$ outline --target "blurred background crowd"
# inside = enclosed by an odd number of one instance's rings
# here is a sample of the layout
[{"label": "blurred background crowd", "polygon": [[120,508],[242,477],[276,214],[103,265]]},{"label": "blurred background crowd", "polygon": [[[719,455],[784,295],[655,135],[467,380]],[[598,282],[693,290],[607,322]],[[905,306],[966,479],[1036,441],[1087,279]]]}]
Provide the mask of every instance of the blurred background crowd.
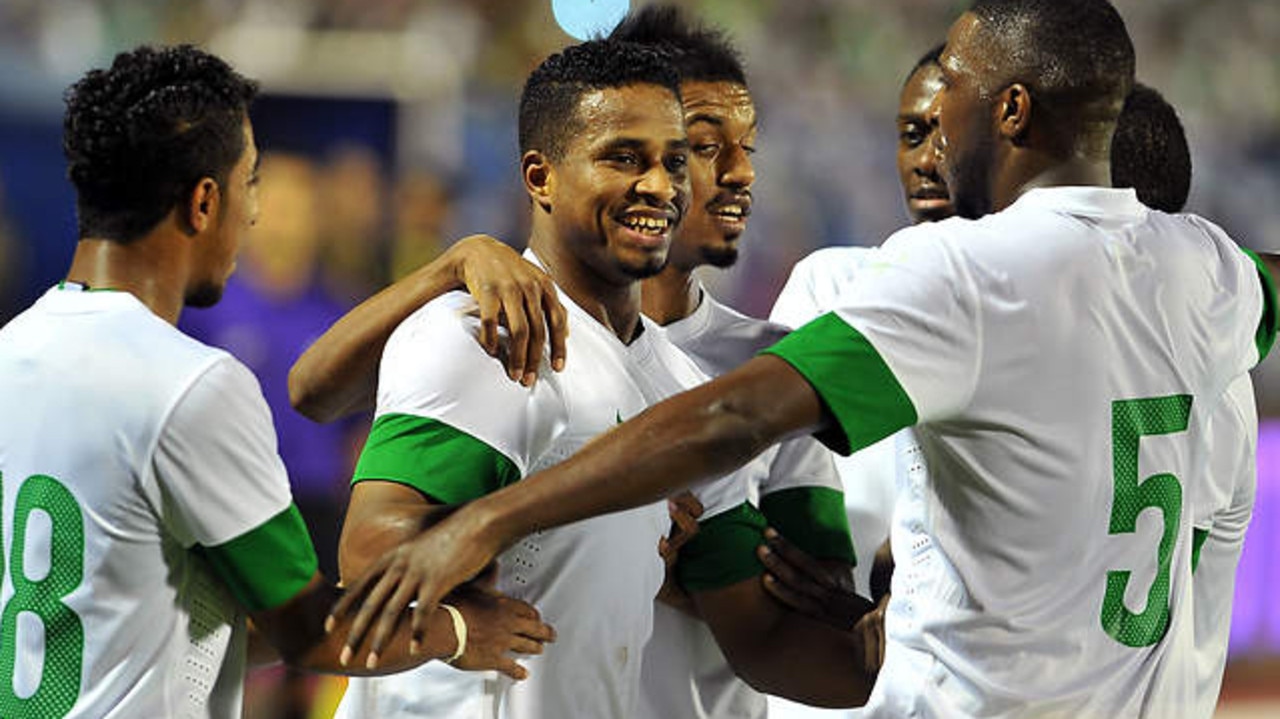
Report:
[{"label": "blurred background crowd", "polygon": [[[569,0],[0,0],[0,324],[61,277],[75,242],[73,198],[60,148],[62,91],[88,68],[108,63],[115,52],[142,43],[194,42],[217,52],[264,86],[253,115],[263,158],[261,219],[223,303],[212,310],[186,312],[184,329],[234,352],[257,372],[274,411],[284,455],[323,554],[331,556],[351,459],[362,440],[362,421],[322,428],[288,410],[285,377],[292,360],[346,308],[440,253],[456,237],[484,231],[522,247],[527,213],[517,170],[515,115],[522,80],[543,57],[572,41],[553,13]],[[947,0],[688,0],[685,4],[729,31],[744,53],[761,119],[754,212],[740,266],[707,279],[719,296],[751,314],[765,315],[794,261],[821,245],[877,243],[906,222],[894,165],[896,95],[907,72],[968,3]],[[1280,248],[1280,2],[1270,0],[1115,0],[1138,48],[1138,78],[1160,90],[1179,109],[1193,149],[1194,176],[1188,209],[1206,215],[1255,250]],[[1270,552],[1280,545],[1280,424],[1263,427],[1258,507],[1242,561],[1232,653],[1237,676],[1280,657],[1280,563]],[[1262,414],[1280,420],[1280,361],[1273,360],[1256,377]]]}]

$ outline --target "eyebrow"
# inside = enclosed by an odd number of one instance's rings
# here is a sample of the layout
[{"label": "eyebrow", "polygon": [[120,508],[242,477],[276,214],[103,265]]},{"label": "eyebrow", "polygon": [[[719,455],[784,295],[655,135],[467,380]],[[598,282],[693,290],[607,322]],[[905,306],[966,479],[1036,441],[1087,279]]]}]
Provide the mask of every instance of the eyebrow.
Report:
[{"label": "eyebrow", "polygon": [[[636,138],[625,138],[618,138],[608,142],[597,149],[597,152],[601,152],[620,149],[644,150],[649,143]],[[685,149],[689,147],[689,140],[683,137],[676,140],[672,140],[666,143],[666,149]]]},{"label": "eyebrow", "polygon": [[[703,122],[719,127],[724,125],[724,119],[717,115],[706,113],[697,113],[686,119],[686,127],[694,125],[698,123]],[[759,124],[759,117],[754,117],[750,125],[750,129],[757,129]]]}]

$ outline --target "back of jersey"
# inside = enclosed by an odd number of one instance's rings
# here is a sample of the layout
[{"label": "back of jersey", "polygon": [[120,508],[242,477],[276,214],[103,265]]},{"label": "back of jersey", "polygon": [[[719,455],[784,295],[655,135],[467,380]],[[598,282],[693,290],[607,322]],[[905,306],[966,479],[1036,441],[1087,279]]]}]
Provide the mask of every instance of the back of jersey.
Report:
[{"label": "back of jersey", "polygon": [[887,626],[892,643],[871,703],[888,716],[918,711],[927,716],[1167,717],[1184,715],[1193,702],[1190,505],[1208,444],[1201,427],[1229,381],[1260,359],[1255,337],[1265,305],[1256,267],[1219,229],[1197,218],[1150,212],[1129,192],[1097,188],[1034,189],[1005,211],[974,222],[955,220],[906,230],[892,238],[842,318],[868,339],[901,385],[921,422],[916,433],[930,473],[909,478],[895,516],[893,543],[897,565]]},{"label": "back of jersey", "polygon": [[238,715],[239,687],[233,685],[228,706],[208,705],[212,685],[231,681],[220,676],[231,637],[228,621],[235,609],[225,591],[161,525],[167,498],[156,484],[150,459],[166,415],[193,377],[225,355],[185,338],[127,293],[55,289],[0,331],[0,491],[3,495],[0,567],[4,576],[0,618],[0,717],[125,716]]}]

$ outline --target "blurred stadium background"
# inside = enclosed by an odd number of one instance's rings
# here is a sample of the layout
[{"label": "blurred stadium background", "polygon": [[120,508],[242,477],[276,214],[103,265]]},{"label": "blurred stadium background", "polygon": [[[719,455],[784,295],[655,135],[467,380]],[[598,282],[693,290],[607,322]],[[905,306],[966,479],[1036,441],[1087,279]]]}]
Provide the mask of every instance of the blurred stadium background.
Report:
[{"label": "blurred stadium background", "polygon": [[[264,86],[253,116],[264,155],[262,220],[224,308],[186,314],[185,328],[242,356],[259,373],[281,429],[281,444],[322,553],[331,553],[350,460],[362,437],[359,422],[318,432],[287,410],[283,375],[298,352],[346,307],[439,253],[454,238],[482,230],[522,246],[526,212],[516,170],[515,107],[523,77],[546,55],[569,42],[566,10],[607,11],[602,0],[0,0],[0,323],[31,301],[64,272],[75,240],[73,198],[60,149],[62,90],[88,68],[108,63],[115,52],[142,43],[194,42],[217,52]],[[762,119],[755,209],[740,266],[708,280],[722,297],[752,314],[765,314],[794,260],[825,244],[875,244],[906,221],[894,170],[894,114],[899,85],[918,56],[938,41],[966,3],[944,0],[691,0],[685,4],[730,31],[744,53]],[[1158,89],[1179,109],[1192,145],[1195,171],[1189,209],[1207,215],[1254,249],[1280,251],[1280,247],[1280,2],[1266,0],[1113,0],[1126,19],[1138,51],[1138,77]],[[1280,708],[1280,521],[1280,361],[1273,359],[1256,374],[1262,426],[1257,507],[1240,570],[1222,716],[1279,716]],[[278,670],[253,676],[247,714],[258,717],[323,715],[336,685],[283,677]]]}]

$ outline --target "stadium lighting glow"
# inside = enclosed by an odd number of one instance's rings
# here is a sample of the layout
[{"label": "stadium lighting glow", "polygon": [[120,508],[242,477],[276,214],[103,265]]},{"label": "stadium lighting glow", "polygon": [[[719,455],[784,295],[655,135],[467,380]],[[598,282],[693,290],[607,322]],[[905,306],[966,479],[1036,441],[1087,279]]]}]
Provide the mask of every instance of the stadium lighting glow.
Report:
[{"label": "stadium lighting glow", "polygon": [[630,0],[552,0],[551,4],[554,17],[561,28],[569,35],[579,40],[586,40],[596,36],[603,36],[608,34],[626,14],[630,6]]}]

